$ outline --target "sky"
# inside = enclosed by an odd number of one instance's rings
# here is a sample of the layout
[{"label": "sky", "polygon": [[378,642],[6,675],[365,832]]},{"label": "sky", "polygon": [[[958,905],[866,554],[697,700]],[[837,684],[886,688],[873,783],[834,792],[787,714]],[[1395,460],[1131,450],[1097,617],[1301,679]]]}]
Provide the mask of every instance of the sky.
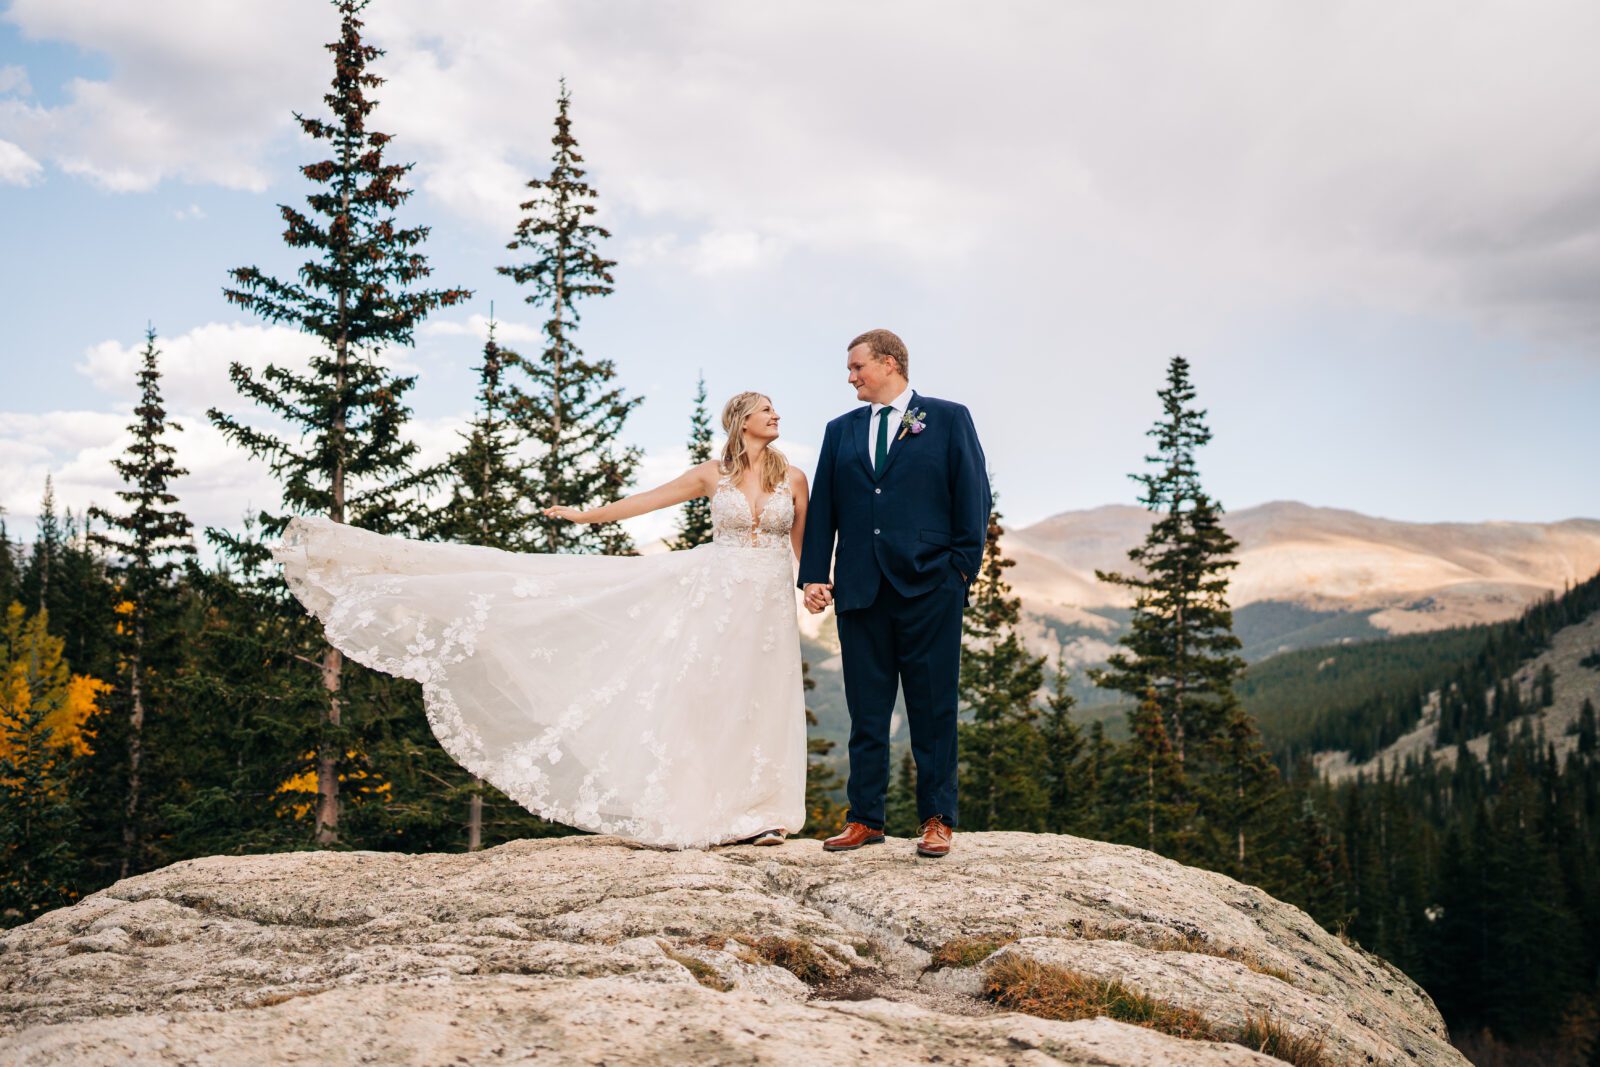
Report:
[{"label": "sky", "polygon": [[[714,403],[745,388],[768,392],[783,418],[781,448],[809,469],[826,421],[856,404],[844,380],[845,343],[866,328],[890,327],[908,342],[914,387],[972,408],[1008,524],[1133,499],[1168,359],[1186,356],[1215,437],[1200,456],[1203,483],[1231,511],[1284,498],[1409,521],[1547,521],[1600,515],[1600,80],[1592,75],[1600,6],[1586,2],[1144,3],[746,0],[376,0],[365,15],[385,79],[372,125],[394,135],[390,158],[415,163],[402,222],[428,226],[433,283],[474,289],[468,304],[436,313],[391,363],[418,376],[411,433],[430,457],[445,454],[471,412],[475,367],[492,305],[503,343],[531,342],[542,316],[499,274],[528,179],[548,172],[555,97],[562,76],[616,266],[617,291],[584,307],[579,341],[589,355],[614,360],[622,387],[643,399],[626,433],[645,453],[641,485],[681,470],[696,376],[703,372]],[[304,201],[299,166],[319,157],[292,113],[323,114],[337,14],[321,0],[8,0],[0,11],[0,497],[11,534],[30,535],[47,472],[63,505],[113,504],[143,331],[156,328],[186,476],[176,488],[198,525],[224,526],[277,501],[268,475],[218,436],[203,414],[213,405],[252,417],[226,380],[229,363],[304,362],[308,338],[252,319],[223,300],[228,269],[251,263],[290,276],[299,261],[282,245],[277,205]],[[668,515],[634,521],[641,539],[668,532]]]}]

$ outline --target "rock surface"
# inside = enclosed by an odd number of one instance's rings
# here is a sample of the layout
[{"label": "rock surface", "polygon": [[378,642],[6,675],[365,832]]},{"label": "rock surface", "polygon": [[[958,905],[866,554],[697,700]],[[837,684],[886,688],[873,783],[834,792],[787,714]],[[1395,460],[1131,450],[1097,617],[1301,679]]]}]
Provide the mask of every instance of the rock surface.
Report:
[{"label": "rock surface", "polygon": [[[1124,986],[1203,1016],[1223,1032],[1266,1017],[1293,1034],[1319,1039],[1329,1063],[1463,1064],[1427,995],[1391,965],[1325,932],[1302,913],[1250,887],[1133,849],[1067,837],[960,833],[955,853],[941,862],[917,861],[907,841],[830,855],[814,841],[689,853],[645,850],[601,836],[525,841],[474,854],[301,853],[196,859],[128,880],[0,936],[0,1064],[411,1063],[857,1063],[867,1056],[883,1063],[1282,1064],[1236,1044],[1185,1040],[1105,1018],[1065,1022],[1000,1011],[982,996],[985,957],[1021,956]],[[953,967],[934,963],[952,944],[981,945]]]}]

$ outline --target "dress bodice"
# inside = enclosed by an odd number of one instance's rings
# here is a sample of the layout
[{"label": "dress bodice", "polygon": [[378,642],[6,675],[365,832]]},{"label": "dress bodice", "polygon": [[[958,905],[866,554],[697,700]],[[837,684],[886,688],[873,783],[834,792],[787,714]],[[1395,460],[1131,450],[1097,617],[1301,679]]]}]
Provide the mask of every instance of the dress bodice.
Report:
[{"label": "dress bodice", "polygon": [[730,475],[719,479],[710,503],[714,543],[730,547],[788,550],[795,516],[794,504],[787,479],[761,503],[759,514],[755,513],[748,498],[734,483]]}]

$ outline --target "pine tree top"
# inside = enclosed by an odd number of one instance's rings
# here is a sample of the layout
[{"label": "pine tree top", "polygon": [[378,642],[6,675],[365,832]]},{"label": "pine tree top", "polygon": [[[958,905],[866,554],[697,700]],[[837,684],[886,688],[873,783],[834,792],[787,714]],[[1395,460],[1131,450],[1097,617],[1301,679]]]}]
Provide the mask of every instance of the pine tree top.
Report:
[{"label": "pine tree top", "polygon": [[181,431],[182,426],[167,419],[160,387],[159,353],[154,327],[148,327],[138,373],[139,399],[134,409],[135,420],[128,428],[133,438],[123,456],[111,461],[125,485],[115,493],[130,509],[121,515],[93,506],[88,515],[106,525],[106,532],[91,534],[92,542],[125,557],[120,570],[136,572],[140,581],[162,580],[179,566],[174,558],[194,555],[190,520],[176,506],[178,498],[170,489],[172,481],[189,473],[176,462],[176,449],[164,439],[168,431]]},{"label": "pine tree top", "polygon": [[[414,288],[432,273],[420,249],[429,229],[399,226],[393,212],[412,194],[400,184],[412,165],[384,162],[390,136],[368,127],[376,103],[368,92],[384,83],[367,65],[384,53],[361,39],[363,0],[335,0],[341,21],[338,39],[327,46],[335,68],[330,91],[324,98],[333,120],[295,114],[303,131],[316,143],[328,143],[332,154],[300,168],[314,188],[306,197],[307,211],[280,204],[287,245],[311,251],[293,280],[279,280],[250,265],[230,271],[235,286],[223,290],[228,300],[268,321],[292,323],[324,343],[305,373],[271,365],[261,372],[235,362],[229,375],[239,394],[297,429],[294,438],[256,429],[215,408],[207,414],[227,438],[268,463],[282,486],[284,502],[291,512],[319,514],[385,533],[413,529],[421,522],[416,498],[439,478],[438,470],[416,470],[417,446],[400,432],[410,414],[403,400],[416,378],[396,375],[378,361],[386,346],[412,344],[415,327],[431,310],[460,303],[472,294],[467,290]],[[262,558],[262,551],[232,536],[212,531],[223,550]],[[262,515],[264,531],[279,531],[287,519]]]}]

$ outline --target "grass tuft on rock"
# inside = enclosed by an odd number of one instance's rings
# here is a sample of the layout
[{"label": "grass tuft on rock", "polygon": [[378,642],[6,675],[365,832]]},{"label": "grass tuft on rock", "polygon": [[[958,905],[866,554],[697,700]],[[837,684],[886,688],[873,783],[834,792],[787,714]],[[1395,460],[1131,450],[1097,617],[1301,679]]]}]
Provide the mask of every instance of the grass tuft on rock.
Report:
[{"label": "grass tuft on rock", "polygon": [[1069,1021],[1105,1016],[1121,1022],[1152,1028],[1181,1038],[1208,1040],[1222,1040],[1213,1025],[1197,1012],[1174,1006],[1131,990],[1120,982],[1095,979],[1019,956],[1007,955],[988,966],[982,995],[998,1006],[1045,1018]]},{"label": "grass tuft on rock", "polygon": [[1299,1067],[1335,1067],[1335,1061],[1326,1054],[1323,1038],[1296,1034],[1271,1017],[1250,1017],[1242,1030],[1216,1025],[1198,1012],[1146,996],[1116,981],[1096,979],[1018,955],[1006,955],[988,965],[982,995],[997,1006],[1044,1018],[1068,1021],[1101,1017],[1157,1030],[1184,1039],[1234,1043]]},{"label": "grass tuft on rock", "polygon": [[810,943],[797,939],[770,935],[755,939],[740,939],[758,961],[783,968],[808,985],[819,985],[833,977],[833,968],[829,965],[827,957]]},{"label": "grass tuft on rock", "polygon": [[1013,935],[979,935],[955,938],[937,947],[932,954],[929,970],[938,970],[948,968],[967,968],[981,963],[1000,948],[1018,939]]},{"label": "grass tuft on rock", "polygon": [[1255,954],[1232,946],[1217,946],[1198,933],[1171,931],[1153,936],[1146,934],[1131,937],[1126,930],[1094,927],[1086,924],[1077,931],[1080,938],[1086,940],[1118,940],[1160,952],[1178,952],[1208,955],[1234,961],[1254,971],[1276,979],[1289,985],[1296,985],[1292,975],[1283,969],[1266,963]]},{"label": "grass tuft on rock", "polygon": [[733,989],[733,984],[721,976],[715,968],[708,963],[693,956],[678,951],[665,941],[656,942],[667,957],[686,968],[700,985],[717,991],[726,992]]},{"label": "grass tuft on rock", "polygon": [[1335,1067],[1335,1061],[1326,1053],[1324,1038],[1295,1034],[1270,1017],[1248,1017],[1244,1030],[1231,1041],[1247,1048],[1273,1057],[1297,1067]]}]

